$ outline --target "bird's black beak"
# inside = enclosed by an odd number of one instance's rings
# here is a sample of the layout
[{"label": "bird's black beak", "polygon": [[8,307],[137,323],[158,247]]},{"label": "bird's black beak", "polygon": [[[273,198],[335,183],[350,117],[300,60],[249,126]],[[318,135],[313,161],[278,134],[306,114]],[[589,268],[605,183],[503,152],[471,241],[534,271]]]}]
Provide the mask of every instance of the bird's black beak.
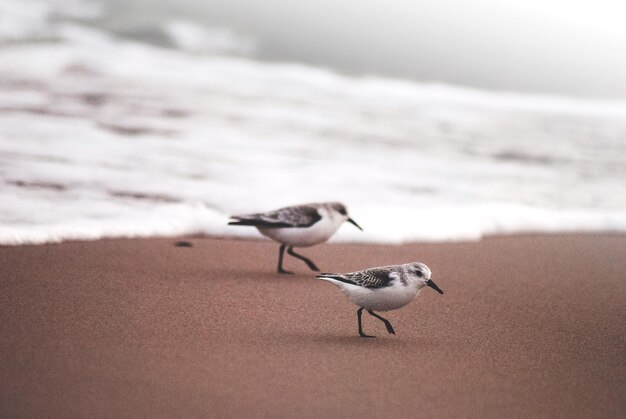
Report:
[{"label": "bird's black beak", "polygon": [[427,286],[430,287],[436,291],[441,294],[445,294],[444,293],[430,278],[426,283]]},{"label": "bird's black beak", "polygon": [[352,218],[348,218],[346,221],[352,224],[358,228],[359,230],[363,231],[363,230]]}]

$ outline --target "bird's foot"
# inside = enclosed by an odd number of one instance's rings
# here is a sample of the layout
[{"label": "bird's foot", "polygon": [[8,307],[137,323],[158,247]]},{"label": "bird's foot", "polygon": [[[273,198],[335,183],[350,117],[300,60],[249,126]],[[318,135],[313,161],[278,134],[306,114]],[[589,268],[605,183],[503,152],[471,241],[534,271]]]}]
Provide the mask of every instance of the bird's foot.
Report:
[{"label": "bird's foot", "polygon": [[293,272],[282,269],[280,269],[276,272],[279,274],[290,274],[290,275],[294,274]]},{"label": "bird's foot", "polygon": [[359,336],[363,338],[376,338],[376,336],[368,335],[364,333],[359,333]]},{"label": "bird's foot", "polygon": [[390,323],[386,323],[385,325],[386,325],[387,330],[389,334],[395,335],[395,331]]}]

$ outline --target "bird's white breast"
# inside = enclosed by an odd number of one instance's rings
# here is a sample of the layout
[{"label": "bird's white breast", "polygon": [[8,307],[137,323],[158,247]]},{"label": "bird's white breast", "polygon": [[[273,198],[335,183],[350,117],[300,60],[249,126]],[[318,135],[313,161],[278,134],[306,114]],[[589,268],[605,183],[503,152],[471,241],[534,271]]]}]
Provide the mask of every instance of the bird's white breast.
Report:
[{"label": "bird's white breast", "polygon": [[378,311],[385,311],[394,310],[402,307],[409,303],[418,295],[421,290],[413,286],[404,286],[397,280],[392,286],[381,288],[366,288],[349,284],[337,283],[348,297],[352,301],[358,306],[369,310]]}]

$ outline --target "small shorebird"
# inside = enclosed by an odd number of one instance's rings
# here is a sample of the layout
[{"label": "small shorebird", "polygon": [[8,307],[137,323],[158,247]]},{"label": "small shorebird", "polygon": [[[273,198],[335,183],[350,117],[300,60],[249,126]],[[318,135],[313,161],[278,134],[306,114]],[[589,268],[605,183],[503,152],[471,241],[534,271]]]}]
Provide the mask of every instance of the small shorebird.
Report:
[{"label": "small shorebird", "polygon": [[244,215],[231,216],[232,220],[228,225],[254,226],[265,236],[280,243],[277,273],[293,273],[283,269],[282,263],[285,249],[291,255],[305,262],[312,271],[319,271],[316,265],[309,259],[295,252],[293,247],[307,247],[327,241],[338,229],[346,221],[351,223],[361,230],[363,229],[353,220],[349,216],[345,205],[337,202],[330,202],[326,203],[315,203],[286,207],[274,211]]},{"label": "small shorebird", "polygon": [[315,277],[335,284],[342,289],[348,298],[357,305],[358,331],[360,337],[373,338],[363,332],[361,318],[364,308],[371,315],[382,321],[390,334],[396,334],[389,321],[373,311],[387,311],[401,308],[413,300],[426,285],[441,294],[444,292],[431,280],[431,271],[424,263],[416,262],[407,264],[378,267],[345,274],[323,273]]}]

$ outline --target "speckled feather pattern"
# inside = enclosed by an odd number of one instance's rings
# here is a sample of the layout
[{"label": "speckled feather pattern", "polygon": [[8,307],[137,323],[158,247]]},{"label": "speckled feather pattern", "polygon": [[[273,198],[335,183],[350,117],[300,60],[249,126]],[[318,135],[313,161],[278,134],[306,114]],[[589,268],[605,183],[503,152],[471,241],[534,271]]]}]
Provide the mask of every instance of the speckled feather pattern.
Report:
[{"label": "speckled feather pattern", "polygon": [[259,221],[264,223],[264,227],[269,227],[273,224],[280,228],[289,227],[309,227],[316,223],[322,219],[319,210],[324,209],[328,211],[339,211],[343,208],[345,212],[343,204],[332,202],[334,203],[315,203],[292,206],[281,208],[273,211],[243,215],[232,216],[233,219],[245,221]]}]

